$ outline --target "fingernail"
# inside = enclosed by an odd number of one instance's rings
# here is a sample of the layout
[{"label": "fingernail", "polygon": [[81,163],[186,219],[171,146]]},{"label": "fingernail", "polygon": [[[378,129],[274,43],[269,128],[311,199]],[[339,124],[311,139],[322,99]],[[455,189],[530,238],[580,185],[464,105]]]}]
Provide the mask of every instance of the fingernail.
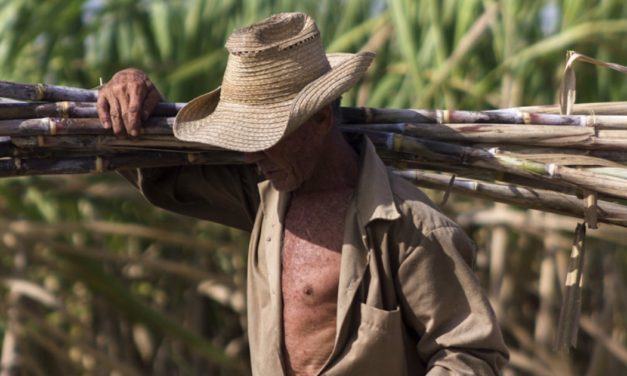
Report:
[{"label": "fingernail", "polygon": [[134,137],[138,136],[138,131],[134,129],[132,130],[131,130],[130,134],[132,134],[130,135]]},{"label": "fingernail", "polygon": [[105,123],[104,121],[103,126],[105,129],[109,129],[111,127],[110,123],[106,122]]}]

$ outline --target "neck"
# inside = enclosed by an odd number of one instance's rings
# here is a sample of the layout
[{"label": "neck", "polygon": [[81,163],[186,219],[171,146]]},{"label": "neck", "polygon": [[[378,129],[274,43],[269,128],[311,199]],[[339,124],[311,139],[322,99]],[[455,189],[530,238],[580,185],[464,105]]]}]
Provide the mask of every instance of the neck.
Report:
[{"label": "neck", "polygon": [[319,160],[310,178],[303,183],[294,193],[310,193],[328,190],[332,190],[353,189],[357,184],[359,169],[358,155],[348,143],[338,128],[333,127],[325,139]]}]

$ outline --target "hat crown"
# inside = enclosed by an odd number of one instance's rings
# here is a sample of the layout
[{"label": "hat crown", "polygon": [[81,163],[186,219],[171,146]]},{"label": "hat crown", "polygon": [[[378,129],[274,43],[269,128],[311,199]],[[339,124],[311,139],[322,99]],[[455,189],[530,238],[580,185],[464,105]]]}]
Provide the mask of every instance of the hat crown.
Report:
[{"label": "hat crown", "polygon": [[282,13],[248,27],[235,31],[228,39],[226,46],[230,53],[222,84],[221,98],[225,102],[255,105],[265,105],[289,101],[295,97],[305,86],[320,77],[331,69],[316,25],[313,19],[302,13]]},{"label": "hat crown", "polygon": [[230,54],[237,55],[253,54],[271,50],[283,50],[291,47],[319,37],[320,34],[314,20],[310,17],[303,13],[280,13],[250,26],[237,30],[230,35],[225,45]]}]

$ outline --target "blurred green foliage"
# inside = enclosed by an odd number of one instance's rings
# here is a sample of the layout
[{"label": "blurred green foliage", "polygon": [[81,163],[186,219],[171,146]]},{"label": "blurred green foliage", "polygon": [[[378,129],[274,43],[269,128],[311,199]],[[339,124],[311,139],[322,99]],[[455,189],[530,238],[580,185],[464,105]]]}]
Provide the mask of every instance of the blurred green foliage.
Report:
[{"label": "blurred green foliage", "polygon": [[[477,109],[555,103],[566,51],[570,49],[604,60],[627,63],[627,10],[623,0],[563,1],[481,0],[183,0],[174,1],[156,0],[0,0],[0,79],[94,87],[129,65],[146,70],[169,100],[186,101],[219,85],[226,61],[225,40],[230,31],[280,11],[304,11],[316,18],[329,51],[355,52],[363,48],[377,52],[376,61],[361,84],[344,96],[344,105],[368,105],[377,107]],[[247,234],[153,209],[117,175],[21,178],[0,180],[0,283],[0,334],[6,346],[9,334],[19,338],[15,348],[2,347],[3,355],[24,374],[229,374],[248,371],[243,302]],[[518,305],[511,319],[528,329],[533,324],[538,297],[528,291],[539,273],[539,240],[525,240],[526,234],[509,237],[510,247],[530,251],[517,254],[511,275],[515,285],[507,301]],[[619,73],[578,65],[578,102],[627,99],[627,86]],[[539,362],[538,368],[525,368],[523,361],[514,362],[511,369],[521,374],[570,369],[596,364],[591,353],[552,362],[538,355],[511,332],[506,338],[517,355]],[[451,215],[469,208],[468,200],[451,200]],[[481,250],[490,242],[479,228],[471,229]],[[487,285],[490,273],[490,262],[479,263],[479,273]],[[489,204],[471,200],[472,211]],[[613,319],[617,326],[624,327],[624,315]],[[584,349],[592,348],[595,342],[585,337]]]}]

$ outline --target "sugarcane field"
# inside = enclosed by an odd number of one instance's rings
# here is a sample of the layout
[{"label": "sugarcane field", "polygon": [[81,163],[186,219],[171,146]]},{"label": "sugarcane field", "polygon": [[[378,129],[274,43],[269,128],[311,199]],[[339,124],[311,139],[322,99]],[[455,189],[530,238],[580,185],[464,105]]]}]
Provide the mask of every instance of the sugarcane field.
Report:
[{"label": "sugarcane field", "polygon": [[627,6],[620,0],[504,0],[182,1],[54,0],[43,2],[16,0],[0,2],[0,221],[0,376],[45,375],[623,375],[627,374]]}]

